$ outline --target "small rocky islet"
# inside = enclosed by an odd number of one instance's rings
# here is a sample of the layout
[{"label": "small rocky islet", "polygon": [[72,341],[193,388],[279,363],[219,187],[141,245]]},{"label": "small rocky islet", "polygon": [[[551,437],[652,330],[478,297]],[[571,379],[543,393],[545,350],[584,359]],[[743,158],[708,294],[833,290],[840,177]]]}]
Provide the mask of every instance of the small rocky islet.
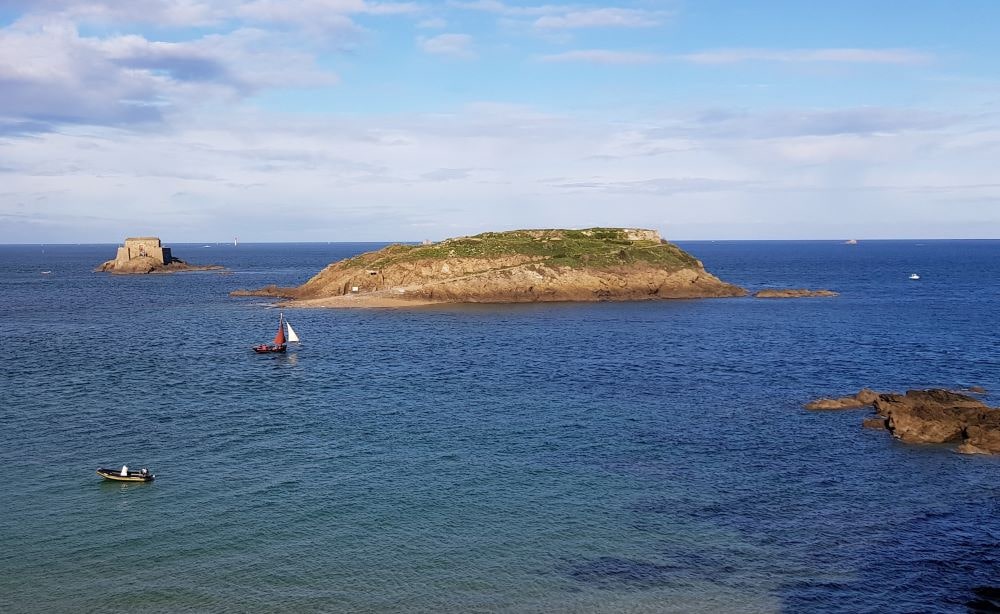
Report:
[{"label": "small rocky islet", "polygon": [[966,454],[1000,454],[1000,408],[991,407],[971,394],[984,394],[985,390],[979,387],[972,387],[967,390],[970,394],[944,389],[910,390],[903,394],[893,393],[880,393],[866,388],[854,395],[836,398],[821,398],[806,404],[805,409],[820,411],[872,408],[875,414],[865,418],[862,423],[864,428],[885,429],[894,437],[902,442],[937,444],[958,443],[957,451]]},{"label": "small rocky islet", "polygon": [[124,243],[118,247],[116,258],[103,263],[96,268],[94,272],[105,272],[121,275],[149,274],[215,270],[221,270],[225,267],[218,265],[195,265],[189,264],[173,256],[171,248],[163,246],[158,237],[131,237],[125,239]]}]

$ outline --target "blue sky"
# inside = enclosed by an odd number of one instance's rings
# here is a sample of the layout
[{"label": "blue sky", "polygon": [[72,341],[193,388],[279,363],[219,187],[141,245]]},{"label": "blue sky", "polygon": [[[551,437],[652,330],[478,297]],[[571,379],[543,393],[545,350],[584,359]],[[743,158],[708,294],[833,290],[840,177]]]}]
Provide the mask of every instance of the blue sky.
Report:
[{"label": "blue sky", "polygon": [[371,241],[438,239],[490,230],[535,227],[642,226],[680,239],[1000,238],[1000,85],[999,3],[987,0],[858,2],[639,0],[556,2],[503,1],[227,0],[0,0],[0,243],[116,242],[128,235],[156,234],[168,241]]}]

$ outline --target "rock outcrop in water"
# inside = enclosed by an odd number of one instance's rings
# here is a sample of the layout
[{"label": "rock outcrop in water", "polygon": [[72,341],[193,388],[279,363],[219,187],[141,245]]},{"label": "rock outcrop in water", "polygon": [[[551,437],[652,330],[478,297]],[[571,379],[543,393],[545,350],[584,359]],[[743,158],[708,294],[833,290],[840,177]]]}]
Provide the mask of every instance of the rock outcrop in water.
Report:
[{"label": "rock outcrop in water", "polygon": [[108,272],[116,274],[136,274],[167,273],[191,271],[218,270],[224,268],[218,265],[191,265],[173,256],[170,248],[162,246],[160,239],[156,237],[126,238],[123,245],[118,248],[116,258],[105,262],[96,268],[94,272]]},{"label": "rock outcrop in water", "polygon": [[840,295],[836,292],[823,289],[818,290],[802,289],[763,289],[754,294],[754,298],[805,298],[828,297],[835,297]]},{"label": "rock outcrop in water", "polygon": [[805,405],[805,409],[816,410],[829,410],[856,409],[871,406],[878,397],[878,393],[866,388],[861,390],[855,395],[837,398],[823,398],[810,402]]},{"label": "rock outcrop in water", "polygon": [[425,245],[394,245],[334,263],[297,288],[269,288],[253,291],[237,291],[233,295],[272,296],[294,299],[290,306],[400,306],[425,303],[505,303],[563,301],[608,301],[745,296],[745,289],[724,282],[707,272],[700,261],[676,246],[662,240],[656,231],[639,229],[597,228],[582,230],[525,230],[482,234]]},{"label": "rock outcrop in water", "polygon": [[905,394],[887,393],[878,394],[866,389],[853,396],[836,399],[820,399],[807,404],[805,408],[814,410],[851,409],[872,406],[877,416],[866,418],[863,425],[868,428],[884,428],[901,441],[909,443],[959,443],[958,452],[970,454],[1000,454],[1000,408],[993,408],[976,398],[960,393],[943,389],[909,390]]}]

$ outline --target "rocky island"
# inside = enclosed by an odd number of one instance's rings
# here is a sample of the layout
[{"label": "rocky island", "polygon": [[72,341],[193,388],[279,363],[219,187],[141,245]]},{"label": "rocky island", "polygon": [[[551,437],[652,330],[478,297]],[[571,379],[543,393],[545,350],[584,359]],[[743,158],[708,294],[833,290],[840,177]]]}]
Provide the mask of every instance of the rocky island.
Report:
[{"label": "rocky island", "polygon": [[[895,438],[908,443],[958,443],[957,452],[969,454],[1000,454],[1000,408],[993,408],[976,398],[966,394],[943,389],[909,390],[905,394],[879,393],[865,389],[855,395],[833,399],[820,399],[806,404],[806,408],[812,410],[834,410],[872,407],[875,414],[865,419],[862,424],[865,428],[888,430]],[[983,389],[973,387],[968,392],[983,393]]]},{"label": "rocky island", "polygon": [[724,282],[707,272],[700,261],[662,238],[656,230],[617,228],[595,228],[580,230],[524,230],[486,233],[422,245],[396,244],[331,264],[298,288],[269,287],[257,290],[233,292],[233,296],[270,296],[291,299],[284,305],[304,307],[386,307],[441,303],[504,303],[574,301],[610,301],[745,296],[745,289]]},{"label": "rocky island", "polygon": [[160,239],[156,237],[135,237],[126,239],[123,245],[118,247],[116,258],[105,262],[96,268],[94,272],[109,272],[115,274],[135,274],[168,273],[190,271],[219,270],[224,268],[218,265],[192,265],[172,256],[171,248],[162,246]]}]

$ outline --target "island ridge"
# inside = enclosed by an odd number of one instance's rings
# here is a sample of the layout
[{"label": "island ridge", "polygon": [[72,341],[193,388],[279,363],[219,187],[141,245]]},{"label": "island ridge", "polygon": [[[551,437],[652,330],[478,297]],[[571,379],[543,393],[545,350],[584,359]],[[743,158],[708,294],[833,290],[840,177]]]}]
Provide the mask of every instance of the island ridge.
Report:
[{"label": "island ridge", "polygon": [[490,232],[423,245],[397,244],[333,263],[298,288],[269,287],[258,290],[233,292],[235,296],[273,296],[291,299],[287,306],[318,307],[409,306],[436,303],[500,303],[578,301],[611,301],[746,296],[744,288],[724,282],[706,271],[701,262],[678,247],[663,240],[656,230],[621,228],[592,228],[580,230],[551,229]]}]

